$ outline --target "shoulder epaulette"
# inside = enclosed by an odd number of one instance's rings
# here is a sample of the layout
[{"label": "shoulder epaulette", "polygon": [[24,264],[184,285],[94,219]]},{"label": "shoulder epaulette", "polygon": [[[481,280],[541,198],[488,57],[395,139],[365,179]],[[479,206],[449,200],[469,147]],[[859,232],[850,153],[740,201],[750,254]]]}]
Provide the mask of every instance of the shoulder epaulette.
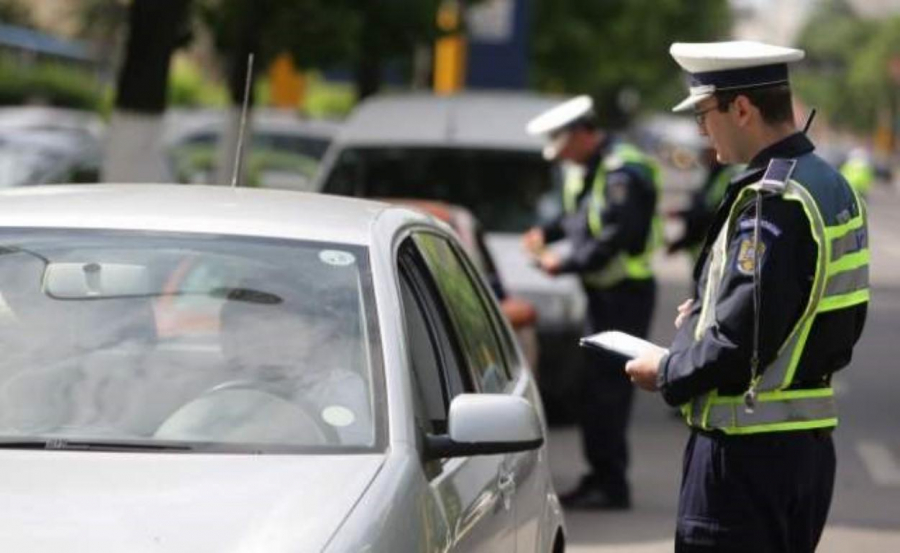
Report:
[{"label": "shoulder epaulette", "polygon": [[797,163],[797,159],[774,158],[771,159],[765,172],[760,182],[762,189],[771,192],[780,193],[784,192]]}]

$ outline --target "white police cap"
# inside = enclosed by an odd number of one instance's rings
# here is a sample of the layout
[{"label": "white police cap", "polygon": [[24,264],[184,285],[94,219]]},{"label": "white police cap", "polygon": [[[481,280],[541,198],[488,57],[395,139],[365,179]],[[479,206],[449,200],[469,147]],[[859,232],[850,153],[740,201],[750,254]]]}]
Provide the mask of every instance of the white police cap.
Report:
[{"label": "white police cap", "polygon": [[560,133],[577,121],[593,115],[593,101],[588,95],[581,95],[553,107],[543,112],[529,121],[525,127],[528,134],[538,136],[545,136],[551,140],[544,148],[543,153],[545,159],[550,160],[555,159],[568,137],[564,133],[554,138],[552,135]]},{"label": "white police cap", "polygon": [[705,99],[710,97],[717,91],[747,89],[788,84],[788,63],[801,60],[804,56],[804,51],[797,49],[771,45],[753,41],[732,41],[709,43],[673,43],[670,49],[670,53],[677,63],[690,75],[690,96],[673,108],[675,112],[686,111]]}]

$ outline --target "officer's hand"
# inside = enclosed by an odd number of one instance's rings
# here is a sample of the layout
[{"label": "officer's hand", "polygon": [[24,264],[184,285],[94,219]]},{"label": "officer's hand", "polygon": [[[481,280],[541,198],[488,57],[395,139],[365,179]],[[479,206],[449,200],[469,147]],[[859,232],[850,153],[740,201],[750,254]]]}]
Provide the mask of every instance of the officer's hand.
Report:
[{"label": "officer's hand", "polygon": [[693,299],[687,299],[678,306],[677,309],[678,314],[675,320],[674,324],[676,329],[680,329],[682,325],[687,318],[689,314],[691,307],[693,303]]},{"label": "officer's hand", "polygon": [[536,227],[528,230],[522,237],[522,244],[525,250],[534,255],[538,255],[543,249],[545,245],[544,235],[542,229]]},{"label": "officer's hand", "polygon": [[625,372],[633,383],[639,387],[647,391],[657,391],[657,378],[660,362],[664,355],[664,351],[651,351],[639,357],[628,362],[625,367]]},{"label": "officer's hand", "polygon": [[541,253],[538,259],[538,263],[543,271],[551,275],[555,275],[559,273],[562,265],[562,258],[556,252],[550,251],[546,251]]}]

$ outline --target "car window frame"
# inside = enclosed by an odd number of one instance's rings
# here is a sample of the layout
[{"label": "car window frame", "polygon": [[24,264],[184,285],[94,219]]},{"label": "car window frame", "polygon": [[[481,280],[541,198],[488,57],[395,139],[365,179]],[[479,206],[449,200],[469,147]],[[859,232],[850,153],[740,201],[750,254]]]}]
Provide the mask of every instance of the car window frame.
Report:
[{"label": "car window frame", "polygon": [[[418,230],[412,233],[412,237],[421,236],[431,236],[443,241],[447,244],[475,291],[476,296],[483,312],[487,314],[488,325],[494,337],[501,360],[503,375],[505,382],[499,391],[493,392],[483,390],[481,382],[481,375],[475,373],[475,368],[470,366],[463,344],[459,343],[460,352],[463,356],[467,370],[478,393],[508,393],[515,381],[515,376],[510,366],[510,356],[505,343],[498,334],[496,315],[491,304],[492,295],[481,275],[471,262],[464,249],[452,237],[430,230]],[[420,255],[430,278],[434,280],[424,255],[416,243],[416,249]],[[435,289],[446,309],[446,299],[435,281]],[[447,312],[451,326],[456,330],[456,325],[451,314]]]},{"label": "car window frame", "polygon": [[[410,279],[411,292],[425,320],[429,337],[435,354],[437,368],[441,373],[442,394],[445,402],[445,411],[449,413],[450,404],[455,396],[461,393],[480,393],[476,381],[468,365],[464,360],[464,355],[459,337],[453,325],[451,317],[421,253],[409,235],[401,244],[398,254],[398,267],[402,275]],[[459,373],[461,386],[456,385],[451,381],[450,370]],[[442,331],[445,338],[438,336]]]}]

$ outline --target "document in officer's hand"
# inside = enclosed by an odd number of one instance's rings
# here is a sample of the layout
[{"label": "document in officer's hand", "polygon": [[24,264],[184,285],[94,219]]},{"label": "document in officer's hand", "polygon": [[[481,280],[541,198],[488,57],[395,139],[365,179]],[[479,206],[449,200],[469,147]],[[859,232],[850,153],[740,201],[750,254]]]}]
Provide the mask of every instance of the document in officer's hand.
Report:
[{"label": "document in officer's hand", "polygon": [[657,345],[653,343],[620,331],[606,331],[581,338],[579,343],[583,347],[594,349],[607,353],[611,353],[629,359],[633,359],[651,351],[655,351],[663,354],[668,353],[668,349]]}]

